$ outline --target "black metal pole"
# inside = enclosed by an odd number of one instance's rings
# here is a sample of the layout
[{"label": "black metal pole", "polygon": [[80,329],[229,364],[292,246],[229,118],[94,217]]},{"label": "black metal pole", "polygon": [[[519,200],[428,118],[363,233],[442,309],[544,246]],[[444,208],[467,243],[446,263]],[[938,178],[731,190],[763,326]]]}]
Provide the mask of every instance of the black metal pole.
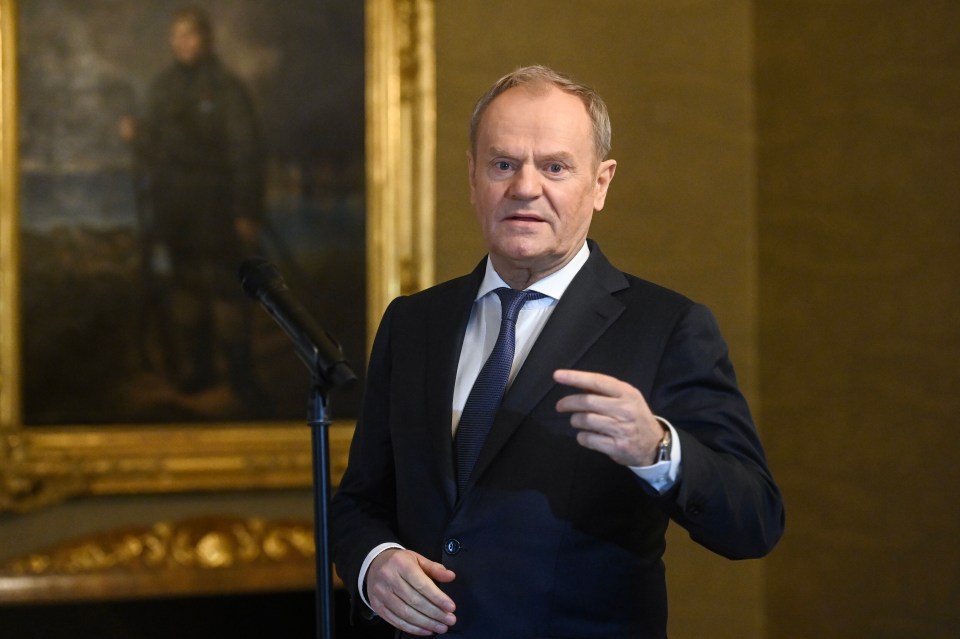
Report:
[{"label": "black metal pole", "polygon": [[311,432],[314,482],[314,521],[316,568],[316,594],[317,638],[322,639],[333,639],[333,606],[332,561],[329,548],[328,509],[330,496],[329,439],[326,398],[321,384],[315,383],[309,400],[310,412],[308,419]]},{"label": "black metal pole", "polygon": [[338,386],[349,386],[356,381],[356,376],[345,359],[341,348],[330,335],[320,328],[291,294],[276,268],[262,258],[252,257],[241,263],[239,274],[243,291],[260,303],[293,341],[297,354],[312,374],[311,392],[308,401],[308,424],[311,430],[314,495],[316,578],[317,638],[333,639],[333,568],[329,546],[328,515],[331,490],[330,484],[329,425],[327,414],[327,391]]}]

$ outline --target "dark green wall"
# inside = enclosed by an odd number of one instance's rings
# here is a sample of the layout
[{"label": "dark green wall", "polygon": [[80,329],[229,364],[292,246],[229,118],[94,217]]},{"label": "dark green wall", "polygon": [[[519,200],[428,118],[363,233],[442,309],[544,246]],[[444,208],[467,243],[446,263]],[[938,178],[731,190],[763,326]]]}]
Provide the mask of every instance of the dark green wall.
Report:
[{"label": "dark green wall", "polygon": [[960,415],[960,27],[960,2],[926,0],[755,2],[758,163],[760,386],[769,453],[788,501],[788,531],[767,567],[768,628],[770,637],[954,637],[960,624],[960,472],[957,422]]}]

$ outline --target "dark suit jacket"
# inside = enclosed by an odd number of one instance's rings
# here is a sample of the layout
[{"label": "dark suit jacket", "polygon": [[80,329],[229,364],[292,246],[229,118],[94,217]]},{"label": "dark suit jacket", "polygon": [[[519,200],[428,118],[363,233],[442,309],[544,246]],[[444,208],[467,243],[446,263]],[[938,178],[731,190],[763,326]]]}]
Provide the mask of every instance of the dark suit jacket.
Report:
[{"label": "dark suit jacket", "polygon": [[[725,344],[710,311],[678,294],[614,269],[592,241],[590,258],[568,288],[506,394],[466,490],[457,496],[451,432],[452,395],[463,335],[484,268],[483,262],[469,275],[394,301],[384,315],[372,352],[364,401],[345,474],[331,508],[331,540],[337,569],[357,602],[356,583],[363,557],[377,544],[391,540],[446,565],[458,575],[454,582],[440,586],[456,601],[458,621],[449,635],[485,639],[666,637],[666,592],[662,557],[669,518],[686,528],[695,541],[730,559],[760,557],[773,547],[784,529],[781,496],[771,477],[746,403],[738,389]],[[610,374],[639,388],[655,414],[674,424],[682,444],[682,477],[666,495],[660,496],[624,466],[578,445],[567,414],[556,413],[556,401],[573,390],[553,383],[552,370],[571,368]]]}]

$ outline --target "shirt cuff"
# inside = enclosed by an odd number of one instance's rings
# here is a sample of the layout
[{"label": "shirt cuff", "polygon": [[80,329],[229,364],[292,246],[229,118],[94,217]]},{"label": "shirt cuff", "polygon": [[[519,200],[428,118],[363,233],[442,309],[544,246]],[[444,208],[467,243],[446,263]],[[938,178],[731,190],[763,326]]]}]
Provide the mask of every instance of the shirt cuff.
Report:
[{"label": "shirt cuff", "polygon": [[358,591],[363,602],[366,606],[372,610],[372,608],[367,598],[364,585],[367,572],[373,560],[384,551],[392,548],[403,549],[403,546],[392,542],[380,544],[370,551],[361,565],[358,578]]},{"label": "shirt cuff", "polygon": [[680,474],[681,452],[680,440],[674,427],[666,419],[655,417],[671,433],[670,460],[658,462],[649,466],[629,466],[634,473],[661,494],[666,493],[676,482]]}]

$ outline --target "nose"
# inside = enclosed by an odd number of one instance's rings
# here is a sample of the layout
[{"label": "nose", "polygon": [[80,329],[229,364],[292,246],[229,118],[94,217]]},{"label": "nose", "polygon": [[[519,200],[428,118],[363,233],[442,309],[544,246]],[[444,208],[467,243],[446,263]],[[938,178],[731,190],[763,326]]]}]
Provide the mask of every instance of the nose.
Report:
[{"label": "nose", "polygon": [[539,174],[534,167],[527,164],[522,164],[515,173],[510,184],[510,195],[513,199],[524,200],[533,199],[539,196],[542,192],[542,187]]}]

